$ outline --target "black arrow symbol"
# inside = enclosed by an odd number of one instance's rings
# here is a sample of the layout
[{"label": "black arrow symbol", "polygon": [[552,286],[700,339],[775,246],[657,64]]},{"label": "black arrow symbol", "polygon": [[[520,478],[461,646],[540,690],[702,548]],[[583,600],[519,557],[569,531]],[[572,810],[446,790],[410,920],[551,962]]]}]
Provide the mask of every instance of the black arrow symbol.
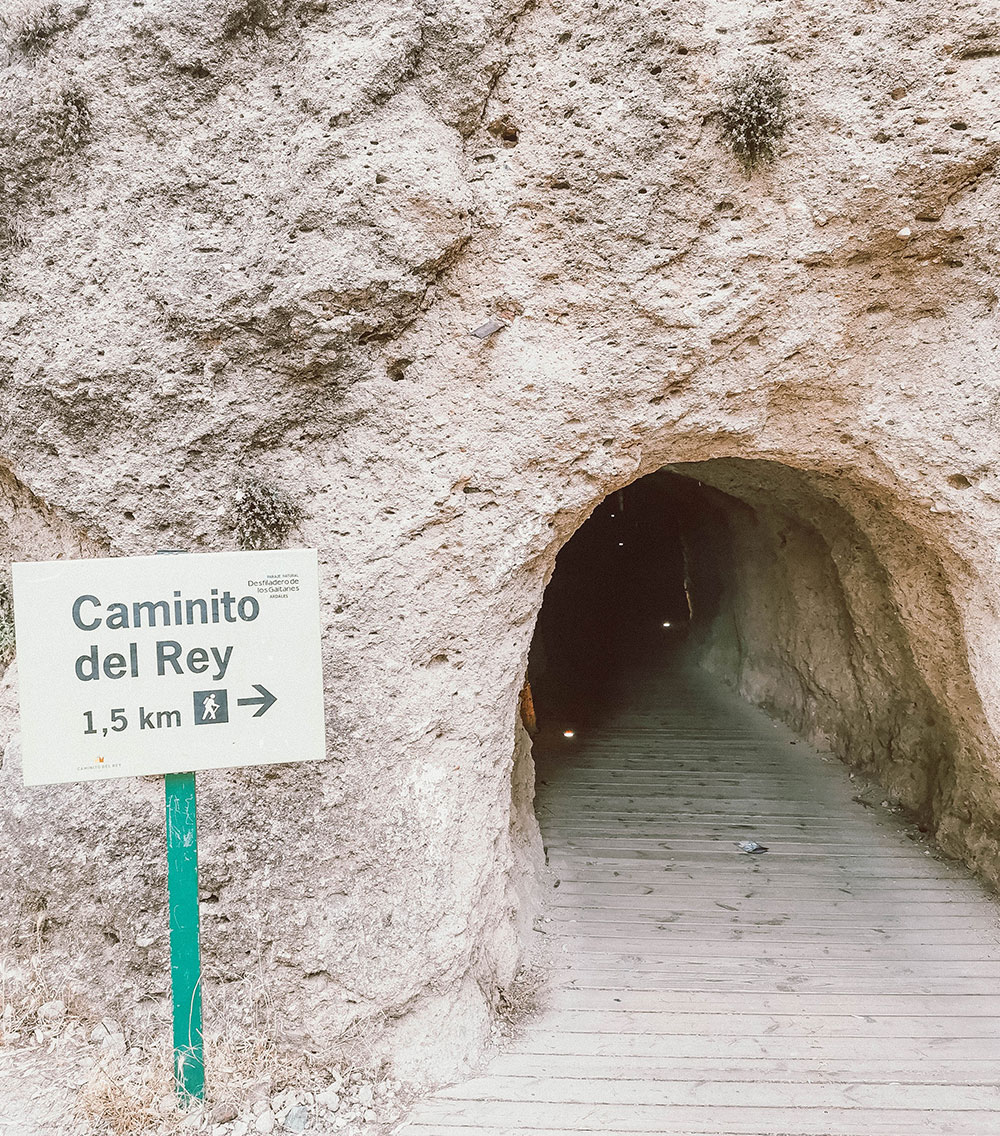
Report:
[{"label": "black arrow symbol", "polygon": [[261,697],[251,698],[241,698],[237,700],[239,706],[250,705],[255,705],[260,707],[253,716],[258,717],[264,714],[278,699],[263,686],[259,684],[253,684],[255,690],[258,691]]}]

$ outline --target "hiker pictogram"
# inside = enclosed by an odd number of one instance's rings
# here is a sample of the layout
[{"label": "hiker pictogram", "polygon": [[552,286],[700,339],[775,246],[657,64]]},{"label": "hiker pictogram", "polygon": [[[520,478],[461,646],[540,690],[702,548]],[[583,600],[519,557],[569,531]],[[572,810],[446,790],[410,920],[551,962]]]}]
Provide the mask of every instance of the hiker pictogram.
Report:
[{"label": "hiker pictogram", "polygon": [[224,723],[228,723],[228,694],[226,689],[217,689],[206,691],[194,691],[194,721],[196,725]]}]

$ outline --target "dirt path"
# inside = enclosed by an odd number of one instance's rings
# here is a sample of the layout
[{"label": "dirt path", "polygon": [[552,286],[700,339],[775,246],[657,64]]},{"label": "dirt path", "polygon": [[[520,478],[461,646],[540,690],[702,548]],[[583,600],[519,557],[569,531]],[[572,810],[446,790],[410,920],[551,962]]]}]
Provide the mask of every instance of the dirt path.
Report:
[{"label": "dirt path", "polygon": [[[650,677],[609,717],[580,725],[572,741],[555,731],[540,743],[538,810],[557,884],[548,897],[556,970],[547,1008],[479,1077],[443,1091],[420,1106],[404,1131],[410,1136],[637,1136],[642,1133],[726,1136],[977,1136],[1000,1131],[1000,1095],[994,1074],[1000,1054],[1000,949],[997,942],[997,905],[967,873],[939,859],[879,798],[858,801],[859,785],[837,761],[821,756],[710,681],[677,673]],[[735,845],[757,839],[770,851],[745,855]]]}]

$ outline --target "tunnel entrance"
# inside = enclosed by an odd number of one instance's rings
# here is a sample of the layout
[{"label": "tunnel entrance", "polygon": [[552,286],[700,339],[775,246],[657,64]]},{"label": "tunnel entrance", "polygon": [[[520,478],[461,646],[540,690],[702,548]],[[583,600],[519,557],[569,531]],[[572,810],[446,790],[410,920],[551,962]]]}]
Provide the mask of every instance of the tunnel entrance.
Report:
[{"label": "tunnel entrance", "polygon": [[668,489],[677,475],[665,474],[646,478],[608,497],[561,551],[538,620],[528,668],[538,719],[547,725],[595,723],[614,706],[642,670],[662,666],[667,659],[678,655],[690,620],[681,517]]},{"label": "tunnel entrance", "polygon": [[[940,561],[869,487],[767,461],[717,460],[660,470],[603,501],[559,555],[536,627],[529,668],[540,722],[535,808],[545,847],[543,918],[532,925],[548,980],[545,1009],[471,1087],[456,1089],[424,1118],[429,1133],[443,1119],[470,1131],[887,1132],[992,1130],[986,1112],[970,1114],[966,1078],[990,1031],[966,996],[991,992],[996,969],[995,910],[959,868],[934,856],[925,839],[880,805],[884,792],[934,823],[956,816],[972,752],[963,730],[978,725],[949,594]],[[814,738],[894,787],[862,800],[869,786],[802,740]],[[512,800],[527,804],[530,764],[524,731],[517,731]],[[927,1046],[958,1060],[951,1097],[937,1065],[927,1077]]]},{"label": "tunnel entrance", "polygon": [[977,706],[954,609],[939,563],[865,486],[769,461],[722,458],[665,467],[607,496],[561,550],[537,621],[527,672],[542,738],[601,724],[638,687],[689,667],[709,672],[822,749],[829,750],[878,779],[889,795],[929,830],[938,826],[955,801],[955,769],[966,745],[947,703],[960,691],[967,711]]}]

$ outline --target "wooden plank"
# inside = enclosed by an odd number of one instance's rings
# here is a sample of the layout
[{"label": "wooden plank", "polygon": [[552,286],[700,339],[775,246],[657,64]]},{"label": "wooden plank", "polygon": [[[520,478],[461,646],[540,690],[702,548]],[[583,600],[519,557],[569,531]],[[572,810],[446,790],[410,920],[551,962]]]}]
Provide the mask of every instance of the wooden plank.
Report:
[{"label": "wooden plank", "polygon": [[813,794],[796,799],[790,795],[762,801],[754,797],[735,797],[706,794],[702,796],[681,796],[665,793],[660,794],[644,793],[589,795],[567,791],[563,796],[569,811],[563,814],[585,816],[592,812],[610,812],[614,810],[625,817],[637,812],[645,815],[652,808],[662,809],[664,816],[759,818],[768,816],[815,820],[822,819],[825,815]]},{"label": "wooden plank", "polygon": [[973,941],[994,945],[995,924],[989,918],[969,916],[943,917],[908,921],[903,917],[865,919],[854,913],[844,913],[835,918],[802,920],[789,913],[761,912],[736,916],[717,913],[717,918],[704,918],[702,914],[660,909],[644,912],[590,909],[554,911],[549,918],[567,929],[575,928],[588,932],[607,934],[609,928],[620,929],[628,934],[645,933],[651,928],[689,934],[704,934],[707,939],[734,934],[751,936],[754,932],[772,935],[774,928],[786,928],[790,934],[820,938],[848,936],[862,938],[876,936],[883,940],[907,940],[933,942],[943,935],[945,941]]},{"label": "wooden plank", "polygon": [[769,856],[752,856],[744,855],[700,857],[697,864],[690,855],[672,857],[669,853],[629,856],[573,853],[563,855],[558,849],[548,848],[549,868],[558,876],[592,869],[596,872],[626,874],[634,881],[657,878],[656,873],[671,874],[673,879],[700,882],[708,868],[716,878],[716,887],[732,887],[741,882],[746,887],[789,886],[793,880],[804,886],[827,885],[854,886],[862,880],[878,881],[883,885],[894,880],[906,883],[931,876],[940,880],[949,880],[940,863],[927,862],[932,872],[921,871],[922,860],[919,856],[910,861],[895,859],[879,863],[873,858],[856,857],[852,863],[827,857],[810,864],[787,861],[779,867]]},{"label": "wooden plank", "polygon": [[[686,940],[673,936],[644,936],[570,935],[562,934],[559,939],[567,951],[581,955],[628,952],[649,958],[670,959],[724,959],[741,957],[827,961],[877,958],[885,962],[906,962],[914,952],[905,946],[886,943],[870,945],[854,941],[824,943],[807,937],[800,941],[783,940],[778,942],[773,934],[758,942],[746,943],[741,951],[739,942],[699,940],[696,936]],[[995,947],[988,949],[979,944],[913,944],[924,959],[938,961],[978,961],[1000,957],[1000,948]]]},{"label": "wooden plank", "polygon": [[732,896],[799,895],[802,887],[822,887],[813,898],[833,897],[875,892],[918,900],[921,893],[932,892],[939,898],[949,895],[982,900],[993,910],[997,900],[983,895],[982,887],[967,878],[957,878],[949,866],[926,857],[925,872],[904,879],[889,873],[866,876],[856,872],[850,879],[829,881],[823,886],[812,880],[786,876],[774,880],[762,879],[746,869],[746,863],[757,864],[761,858],[746,856],[739,861],[744,867],[742,874],[723,879],[713,872],[711,889],[707,889],[703,874],[692,875],[687,879],[669,866],[637,865],[625,878],[613,868],[584,867],[551,874],[560,886],[573,887],[607,893],[608,888],[596,888],[598,884],[612,885],[615,895],[639,894],[648,887],[695,892],[706,898],[724,898]]},{"label": "wooden plank", "polygon": [[935,914],[921,915],[919,906],[912,917],[907,918],[907,909],[886,912],[886,903],[871,903],[861,907],[831,905],[826,916],[819,909],[798,914],[787,904],[767,906],[751,905],[743,909],[714,907],[704,910],[660,902],[654,904],[634,897],[632,907],[594,903],[576,907],[569,904],[549,906],[549,918],[562,923],[583,922],[589,924],[608,923],[640,925],[645,923],[682,922],[687,926],[710,928],[757,925],[778,926],[789,923],[798,928],[817,929],[844,926],[868,926],[931,929],[964,927],[988,934],[996,928],[995,919],[972,907],[966,911],[959,910],[953,914]]},{"label": "wooden plank", "polygon": [[554,973],[573,972],[593,972],[596,967],[610,974],[625,973],[684,976],[741,978],[776,983],[786,976],[788,981],[820,975],[845,980],[874,976],[884,987],[894,979],[973,978],[989,981],[1000,981],[1000,959],[935,960],[914,962],[911,958],[892,960],[881,958],[806,958],[790,959],[786,956],[739,955],[735,954],[701,958],[669,956],[656,957],[622,950],[615,952],[572,952],[560,949],[551,959],[550,966]]},{"label": "wooden plank", "polygon": [[[635,860],[680,862],[693,866],[703,863],[718,864],[720,860],[733,866],[749,858],[736,847],[736,841],[690,842],[595,835],[589,838],[581,837],[547,844],[550,862],[580,858],[598,858],[604,860]],[[898,871],[915,870],[921,872],[927,857],[920,849],[874,847],[858,848],[842,842],[836,845],[804,844],[792,841],[778,842],[771,840],[767,845],[769,852],[750,857],[757,866],[756,870],[792,872],[801,873],[802,869],[827,870],[831,867],[849,869],[864,865],[865,869],[887,867]],[[758,832],[757,836],[767,840],[765,834]]]},{"label": "wooden plank", "polygon": [[[804,1058],[732,1058],[725,1060],[706,1057],[658,1057],[545,1054],[544,1075],[582,1079],[609,1078],[620,1080],[702,1080],[711,1084],[734,1081],[768,1081],[815,1083],[900,1083],[997,1086],[996,1062],[988,1059],[950,1060],[851,1059],[847,1060]],[[537,1077],[539,1073],[538,1055],[506,1052],[489,1062],[490,1075],[501,1077]]]},{"label": "wooden plank", "polygon": [[709,919],[739,919],[760,914],[797,916],[801,915],[803,923],[834,921],[854,916],[865,922],[880,913],[895,919],[973,920],[996,929],[999,923],[992,909],[968,895],[948,896],[927,891],[925,901],[899,898],[895,890],[842,886],[838,878],[804,892],[801,885],[795,888],[769,887],[767,882],[735,880],[732,887],[720,880],[712,895],[686,885],[685,878],[679,874],[667,881],[659,880],[630,888],[627,894],[618,894],[598,880],[593,886],[582,885],[560,894],[562,883],[546,897],[546,917],[567,918],[573,912],[640,914],[658,910]]},{"label": "wooden plank", "polygon": [[[762,986],[779,993],[830,993],[848,996],[884,993],[886,988],[885,967],[817,972],[813,967],[793,972],[787,969],[735,968],[727,972],[705,967],[670,967],[664,970],[630,968],[587,970],[575,962],[571,967],[553,967],[550,980],[555,988],[616,991],[671,990],[681,994],[705,994],[758,993]],[[969,995],[993,995],[1000,987],[1000,966],[988,975],[957,975],[949,971],[945,975],[926,968],[916,973],[909,968],[892,983],[893,995],[910,996]]]},{"label": "wooden plank", "polygon": [[473,1079],[440,1091],[439,1099],[491,1102],[639,1105],[708,1106],[715,1108],[816,1108],[924,1111],[941,1110],[960,1112],[997,1108],[1000,1113],[1000,1089],[995,1085],[953,1085],[911,1083],[810,1083],[760,1080],[738,1081],[675,1080],[599,1078],[582,1079],[547,1076],[501,1076],[491,1071],[491,1075]]},{"label": "wooden plank", "polygon": [[[705,855],[720,855],[729,858],[746,855],[738,847],[739,841],[746,839],[746,835],[735,832],[720,837],[664,839],[662,834],[643,836],[632,831],[627,834],[612,832],[591,832],[581,829],[578,834],[547,842],[548,849],[566,855],[575,852],[588,855],[629,856],[661,851],[675,853],[674,857],[697,863]],[[760,831],[757,825],[751,830],[760,843],[767,839],[767,864],[772,865],[776,859],[788,857],[806,863],[815,858],[824,859],[878,861],[894,860],[921,861],[925,851],[917,847],[898,847],[888,840],[879,842],[870,840],[864,849],[858,849],[857,844],[843,839],[829,840],[814,839],[804,840],[791,835],[781,839]]]},{"label": "wooden plank", "polygon": [[[611,777],[604,783],[585,781],[578,778],[566,778],[556,790],[547,785],[537,785],[537,799],[558,816],[572,817],[579,807],[590,809],[605,805],[609,814],[613,812],[614,803],[621,800],[645,803],[652,798],[697,800],[709,803],[727,801],[738,795],[762,801],[812,803],[821,802],[834,808],[843,801],[844,794],[836,791],[817,792],[809,778],[791,779],[776,771],[772,776],[716,776],[708,780],[684,775],[673,776],[648,774],[617,779]],[[864,824],[861,814],[839,818],[845,823]],[[761,807],[754,815],[767,815],[768,810]],[[653,807],[644,811],[655,813]],[[872,805],[881,808],[878,801]]]},{"label": "wooden plank", "polygon": [[[744,839],[749,831],[771,841],[822,847],[837,844],[857,849],[859,843],[893,850],[900,846],[900,831],[885,825],[874,832],[870,825],[821,823],[788,816],[761,819],[737,817],[713,821],[677,820],[669,825],[653,813],[637,813],[624,828],[621,816],[595,812],[584,816],[563,816],[559,823],[544,824],[546,843],[559,847],[569,840],[585,837],[631,837],[646,840],[663,839],[668,836],[675,845],[690,841],[706,844]],[[908,846],[922,852],[930,846],[910,833],[904,833]],[[539,820],[546,819],[543,812]]]},{"label": "wooden plank", "polygon": [[[547,1015],[534,1028],[530,1028],[510,1046],[509,1052],[521,1054],[573,1054],[666,1059],[676,1057],[720,1059],[747,1058],[808,1058],[820,1060],[859,1060],[884,1058],[890,1048],[882,1036],[808,1036],[786,1035],[778,1041],[771,1037],[737,1036],[723,1032],[714,1035],[694,1034],[687,1035],[638,1033],[617,1035],[602,1030],[594,1033],[554,1032],[545,1026]],[[973,1038],[896,1038],[890,1046],[895,1060],[1000,1060],[1000,1036]]]},{"label": "wooden plank", "polygon": [[[631,949],[636,942],[648,942],[661,931],[665,937],[655,939],[658,948],[669,954],[687,953],[700,942],[709,947],[712,954],[745,954],[757,949],[817,947],[817,954],[843,949],[884,956],[884,952],[907,951],[915,946],[947,951],[943,957],[1000,958],[1000,948],[987,937],[981,929],[943,928],[933,929],[871,928],[855,923],[812,927],[777,921],[771,922],[709,925],[687,924],[679,917],[667,917],[659,921],[631,922],[564,920],[557,925],[560,940],[567,943],[615,940],[623,949]],[[974,953],[954,955],[959,950]]]},{"label": "wooden plank", "polygon": [[757,866],[756,870],[772,875],[789,872],[799,875],[804,870],[813,874],[827,872],[832,867],[850,870],[859,866],[873,866],[910,871],[927,862],[921,849],[892,849],[872,846],[862,852],[842,842],[826,844],[815,842],[807,844],[794,840],[778,841],[759,832],[749,834],[730,834],[728,838],[709,841],[672,841],[655,838],[620,837],[604,834],[574,838],[546,845],[550,863],[575,857],[610,859],[660,860],[692,867],[705,863],[734,871],[744,871],[744,867],[736,867],[748,856],[737,845],[748,836],[760,844],[766,839],[768,852],[750,857]]},{"label": "wooden plank", "polygon": [[[620,1127],[595,1129],[589,1128],[540,1127],[536,1124],[527,1128],[519,1127],[456,1123],[451,1120],[426,1124],[418,1120],[412,1120],[396,1131],[402,1136],[579,1136],[597,1131],[603,1136],[649,1136],[648,1130],[642,1131]],[[867,1136],[872,1133],[876,1136],[969,1136],[969,1134],[950,1126],[950,1121],[930,1115],[927,1121],[938,1126],[930,1130],[920,1122],[917,1127],[896,1128],[886,1135],[877,1129],[866,1128],[859,1119],[852,1128],[841,1128],[835,1133],[817,1133],[810,1129],[783,1127],[779,1136]],[[661,1129],[662,1136],[763,1136],[777,1136],[773,1130],[765,1131],[759,1127],[733,1127],[740,1121],[734,1120],[722,1128],[715,1126],[709,1130],[701,1126],[696,1129],[687,1124],[680,1130]],[[983,1129],[973,1136],[985,1136]]]},{"label": "wooden plank", "polygon": [[[611,1133],[620,1136],[623,1131],[690,1136],[693,1131],[701,1133],[802,1134],[809,1136],[907,1136],[908,1132],[926,1136],[990,1136],[998,1114],[992,1110],[949,1112],[937,1118],[917,1109],[815,1108],[684,1106],[597,1104],[500,1101],[477,1103],[476,1121],[504,1132],[522,1133],[581,1132]],[[469,1120],[468,1102],[437,1099],[424,1104],[420,1117],[425,1127],[436,1123],[439,1132]]]},{"label": "wooden plank", "polygon": [[669,888],[620,901],[616,898],[575,894],[551,900],[545,918],[565,923],[572,922],[633,924],[682,921],[689,926],[717,927],[790,924],[807,928],[835,928],[839,926],[922,928],[965,927],[978,929],[987,941],[997,932],[997,921],[992,912],[974,904],[900,904],[892,902],[892,897],[875,893],[864,899],[828,901],[824,904],[814,904],[804,901],[802,910],[786,896],[778,898],[732,896],[726,899],[669,894]]},{"label": "wooden plank", "polygon": [[971,994],[910,995],[895,993],[849,995],[845,994],[746,992],[736,997],[718,994],[693,994],[679,991],[638,989],[627,990],[600,990],[560,987],[547,991],[546,1005],[549,1010],[632,1011],[674,1013],[708,1012],[732,1014],[823,1015],[832,1014],[879,1017],[925,1017],[1000,1018],[1000,994]]},{"label": "wooden plank", "polygon": [[[763,801],[822,802],[825,807],[835,809],[848,821],[879,815],[902,822],[902,816],[880,806],[886,796],[851,781],[836,785],[816,783],[815,777],[791,775],[780,767],[761,768],[758,760],[743,767],[723,772],[704,773],[693,768],[664,768],[659,761],[652,760],[644,765],[632,764],[615,772],[599,768],[573,771],[549,780],[536,779],[536,797],[559,815],[571,815],[582,804],[593,805],[603,801],[628,803],[658,797],[669,806],[682,799],[700,799],[725,803],[736,800],[752,801],[754,793],[761,792]],[[849,801],[861,808],[847,808]]]},{"label": "wooden plank", "polygon": [[996,1038],[997,1024],[992,1018],[955,1015],[943,1016],[898,1015],[882,1017],[871,1015],[829,1013],[811,1014],[796,1012],[779,1013],[707,1012],[548,1009],[545,1015],[544,1026],[527,1026],[526,1034],[538,1028],[560,1031],[565,1034],[605,1032],[619,1037],[636,1034],[678,1037],[698,1036],[717,1039],[723,1044],[732,1034],[765,1037],[770,1043],[782,1038],[942,1038],[951,1039]]},{"label": "wooden plank", "polygon": [[577,897],[583,906],[591,897],[601,901],[610,897],[626,906],[633,897],[647,896],[681,903],[718,904],[760,903],[785,901],[795,905],[828,907],[832,902],[887,903],[900,907],[921,907],[942,904],[970,904],[980,911],[993,913],[992,902],[987,903],[972,889],[957,887],[952,880],[926,877],[903,881],[887,881],[857,877],[844,881],[838,879],[824,883],[800,880],[785,882],[740,878],[718,882],[711,892],[706,892],[703,881],[688,880],[673,872],[637,873],[624,880],[610,872],[591,871],[592,880],[583,875],[554,875],[553,883],[546,889],[546,902],[556,906],[564,902],[564,897]]},{"label": "wooden plank", "polygon": [[[834,843],[856,848],[859,839],[878,841],[884,847],[897,847],[901,833],[887,827],[873,834],[871,826],[860,822],[840,823],[800,820],[794,817],[782,816],[763,820],[738,817],[725,821],[675,821],[667,826],[662,817],[650,812],[637,813],[629,820],[628,829],[623,829],[622,818],[610,812],[606,815],[595,811],[585,816],[563,816],[559,823],[543,823],[548,844],[561,845],[565,840],[588,836],[621,836],[626,831],[631,835],[646,839],[657,839],[669,832],[674,843],[690,840],[707,842],[743,839],[748,831],[766,835],[769,840],[824,845]],[[541,811],[538,818],[544,822],[547,816]]]}]

